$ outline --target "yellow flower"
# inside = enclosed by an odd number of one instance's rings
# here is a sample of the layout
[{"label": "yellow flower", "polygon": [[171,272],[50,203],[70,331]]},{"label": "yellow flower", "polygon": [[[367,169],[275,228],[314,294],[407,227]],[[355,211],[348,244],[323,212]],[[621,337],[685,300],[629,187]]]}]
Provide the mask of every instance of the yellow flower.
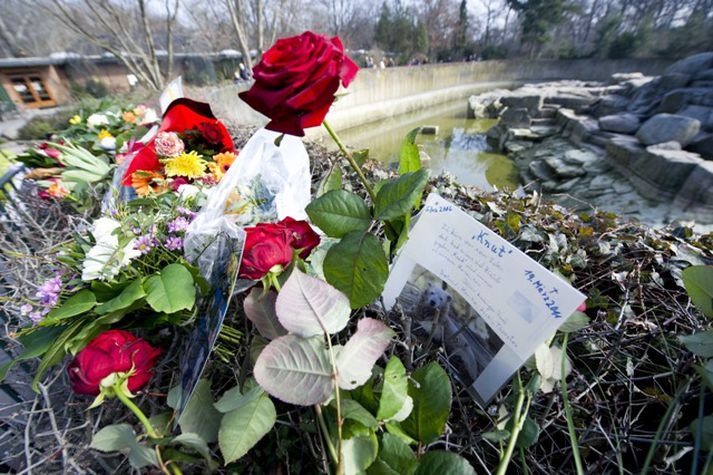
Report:
[{"label": "yellow flower", "polygon": [[180,176],[192,179],[198,178],[203,176],[207,163],[199,154],[194,151],[185,152],[177,157],[168,159],[164,161],[166,176]]},{"label": "yellow flower", "polygon": [[226,152],[217,154],[213,158],[214,162],[208,163],[208,167],[216,182],[219,182],[235,160],[235,154],[232,152]]},{"label": "yellow flower", "polygon": [[151,171],[138,171],[131,174],[132,182],[132,186],[135,190],[138,196],[144,197],[154,193],[160,193],[168,189],[163,176],[159,173]]},{"label": "yellow flower", "polygon": [[72,125],[76,125],[80,124],[82,120],[80,116],[79,115],[75,115],[69,119],[69,123]]},{"label": "yellow flower", "polygon": [[47,191],[50,196],[57,198],[62,198],[69,194],[69,190],[63,186],[62,181],[56,180],[48,187]]},{"label": "yellow flower", "polygon": [[105,129],[101,129],[101,130],[97,136],[100,141],[103,139],[107,138],[111,138],[113,137],[112,134]]}]

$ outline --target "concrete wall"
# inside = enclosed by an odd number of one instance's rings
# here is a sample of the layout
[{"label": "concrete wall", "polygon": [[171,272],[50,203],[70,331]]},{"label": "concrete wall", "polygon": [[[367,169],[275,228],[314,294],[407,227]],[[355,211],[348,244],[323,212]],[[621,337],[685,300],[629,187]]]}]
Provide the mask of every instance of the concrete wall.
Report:
[{"label": "concrete wall", "polygon": [[[439,64],[410,67],[362,70],[358,74],[356,79],[334,105],[328,116],[329,120],[336,129],[345,129],[393,116],[465,98],[473,94],[498,87],[509,87],[525,82],[565,79],[592,80],[604,81],[617,72],[641,72],[648,75],[659,75],[671,62],[666,60],[646,59],[607,60],[584,59],[580,60],[513,60]],[[246,88],[230,85],[217,88],[203,88],[190,91],[196,96],[209,101],[218,116],[232,122],[243,124],[263,125],[267,121],[239,100],[236,93]]]}]

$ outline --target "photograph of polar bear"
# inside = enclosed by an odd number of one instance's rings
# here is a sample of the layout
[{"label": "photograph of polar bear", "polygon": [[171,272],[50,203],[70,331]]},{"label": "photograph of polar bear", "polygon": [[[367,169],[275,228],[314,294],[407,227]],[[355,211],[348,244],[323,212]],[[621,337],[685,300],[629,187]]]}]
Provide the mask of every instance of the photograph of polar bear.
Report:
[{"label": "photograph of polar bear", "polygon": [[401,307],[406,314],[412,317],[414,333],[426,343],[432,341],[442,346],[460,373],[462,382],[469,386],[474,382],[503,346],[503,342],[478,313],[468,303],[460,294],[435,275],[420,265],[415,265],[398,298]]}]

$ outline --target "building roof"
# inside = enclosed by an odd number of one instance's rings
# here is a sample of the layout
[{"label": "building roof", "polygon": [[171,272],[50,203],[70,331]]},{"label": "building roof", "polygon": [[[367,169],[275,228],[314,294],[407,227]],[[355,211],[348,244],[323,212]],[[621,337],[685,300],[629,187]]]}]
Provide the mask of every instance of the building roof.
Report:
[{"label": "building roof", "polygon": [[[115,56],[109,53],[105,53],[98,55],[82,55],[71,52],[58,52],[45,57],[5,58],[0,58],[0,69],[6,68],[34,67],[38,66],[61,65],[74,62],[109,63],[119,61]],[[174,59],[208,58],[216,60],[227,58],[241,58],[243,54],[234,50],[224,50],[219,52],[205,53],[194,52],[182,53],[174,53]],[[168,53],[163,50],[159,50],[155,52],[159,58],[166,57]]]}]

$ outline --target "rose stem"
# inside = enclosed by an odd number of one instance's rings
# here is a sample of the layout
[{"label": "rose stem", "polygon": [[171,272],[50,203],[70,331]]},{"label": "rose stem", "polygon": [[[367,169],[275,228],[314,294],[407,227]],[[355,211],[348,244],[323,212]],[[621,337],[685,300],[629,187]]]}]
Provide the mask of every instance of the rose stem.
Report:
[{"label": "rose stem", "polygon": [[331,456],[335,463],[338,463],[338,458],[336,450],[332,442],[321,408],[322,407],[318,404],[313,405],[318,421]]},{"label": "rose stem", "polygon": [[334,353],[329,334],[325,330],[325,334],[331,361],[334,381],[335,389],[335,399],[337,414],[338,444],[337,449],[338,453],[337,464],[337,475],[343,475],[344,471],[342,461],[342,429],[343,421],[341,415],[341,410],[340,391],[338,381],[338,376],[335,356]]},{"label": "rose stem", "polygon": [[145,415],[124,393],[122,389],[119,384],[114,384],[114,391],[118,399],[132,411],[143,425],[145,427],[148,436],[154,439],[158,439],[160,437],[151,424],[149,420]]},{"label": "rose stem", "polygon": [[372,201],[375,202],[376,195],[368,182],[359,165],[355,162],[351,153],[346,148],[346,147],[337,134],[328,122],[324,119],[323,124],[326,129],[342,153],[348,161],[350,165],[358,175],[359,179],[369,195]]},{"label": "rose stem", "polygon": [[[529,409],[531,399],[528,394],[527,404],[525,404],[525,395],[526,391],[523,387],[519,372],[518,370],[516,380],[518,392],[516,403],[513,415],[513,425],[505,454],[503,455],[497,471],[495,475],[505,475],[510,461],[519,435],[525,422]],[[523,404],[525,406],[523,412]]]},{"label": "rose stem", "polygon": [[[148,436],[153,439],[158,439],[160,437],[153,427],[149,420],[144,414],[123,391],[120,384],[118,383],[113,385],[114,392],[117,398],[134,413],[145,428]],[[155,450],[158,462],[163,472],[169,475],[169,472],[161,457],[160,449],[158,445],[156,445]],[[173,463],[172,468],[177,469]]]}]

